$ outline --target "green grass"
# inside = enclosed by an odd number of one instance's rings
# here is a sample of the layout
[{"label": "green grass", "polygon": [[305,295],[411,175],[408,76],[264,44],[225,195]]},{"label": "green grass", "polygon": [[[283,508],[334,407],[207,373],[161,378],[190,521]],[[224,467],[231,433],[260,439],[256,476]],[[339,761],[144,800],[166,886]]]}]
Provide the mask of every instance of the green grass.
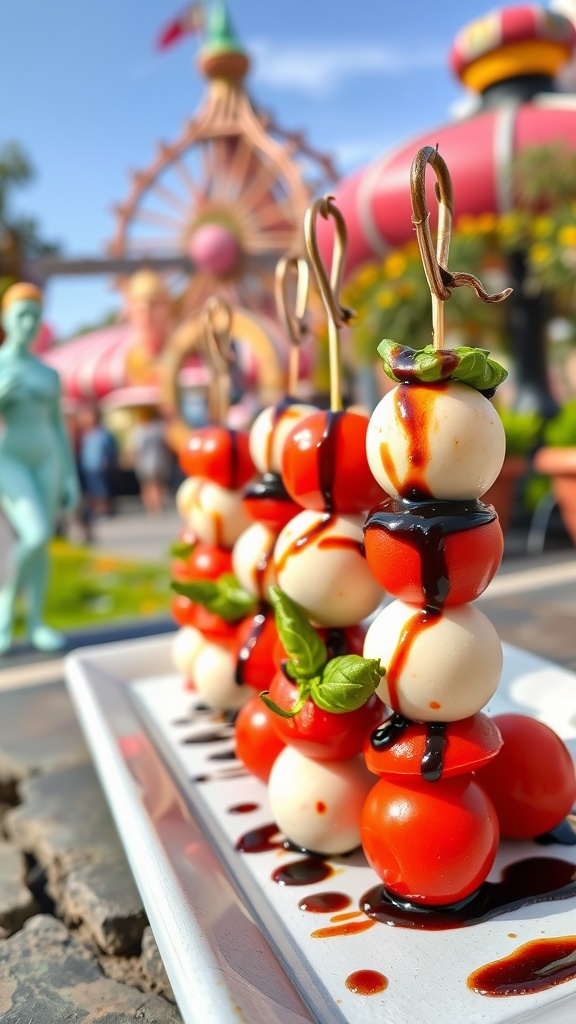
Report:
[{"label": "green grass", "polygon": [[[165,565],[146,564],[131,561],[71,544],[57,538],[51,544],[51,574],[45,609],[45,621],[54,628],[66,630],[95,626],[120,620],[131,620],[168,614],[171,594],[168,558]],[[16,632],[22,632],[23,623],[20,615],[16,623]]]}]

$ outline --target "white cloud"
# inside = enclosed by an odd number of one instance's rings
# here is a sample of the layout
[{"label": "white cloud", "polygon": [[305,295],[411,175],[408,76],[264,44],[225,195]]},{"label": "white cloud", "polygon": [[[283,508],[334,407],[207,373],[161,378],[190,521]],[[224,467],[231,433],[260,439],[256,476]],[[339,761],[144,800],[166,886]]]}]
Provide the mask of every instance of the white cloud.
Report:
[{"label": "white cloud", "polygon": [[256,40],[249,43],[247,50],[254,59],[254,80],[261,84],[321,97],[335,93],[352,79],[370,75],[389,77],[407,74],[414,71],[443,66],[445,62],[444,47],[430,44],[424,48],[395,46],[365,42],[339,42],[325,43],[321,46],[302,43],[277,44],[269,41]]}]

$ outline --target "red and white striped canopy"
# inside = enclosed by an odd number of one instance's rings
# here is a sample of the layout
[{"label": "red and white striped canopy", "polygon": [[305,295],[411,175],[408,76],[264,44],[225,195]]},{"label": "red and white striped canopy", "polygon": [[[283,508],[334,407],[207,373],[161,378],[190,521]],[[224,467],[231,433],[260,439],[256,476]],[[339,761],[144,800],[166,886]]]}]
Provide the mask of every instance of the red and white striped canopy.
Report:
[{"label": "red and white striped canopy", "polygon": [[[68,402],[108,400],[107,404],[117,405],[152,404],[156,401],[157,386],[131,380],[128,368],[128,357],[135,344],[133,330],[129,323],[121,323],[104,329],[92,332],[52,348],[40,357],[56,370],[61,378],[63,396]],[[180,388],[203,388],[209,384],[209,372],[198,355],[192,353],[180,371],[179,380]],[[240,337],[238,341],[237,359],[240,372],[247,383],[252,386],[259,378],[259,367],[257,358],[249,343]],[[287,341],[277,324],[268,317],[251,315],[266,333],[279,357],[281,363],[285,363],[287,356]],[[307,373],[310,369],[310,353],[304,348],[302,354],[302,372]]]},{"label": "red and white striped canopy", "polygon": [[[576,95],[542,93],[529,102],[482,110],[467,118],[431,130],[389,151],[341,182],[336,190],[336,201],[347,225],[348,233],[346,272],[370,260],[377,259],[414,237],[410,199],[410,167],[413,159],[420,147],[437,145],[449,168],[454,187],[454,220],[463,214],[477,216],[486,212],[505,213],[514,207],[510,170],[515,155],[527,147],[562,142],[570,149],[576,150]],[[333,221],[321,220],[318,226],[319,245],[322,257],[329,266],[333,242]],[[437,204],[434,195],[434,175],[430,173],[427,179],[428,206],[432,225],[436,224]]]},{"label": "red and white striped canopy", "polygon": [[[129,324],[123,323],[84,335],[51,349],[42,356],[43,360],[59,372],[64,398],[80,401],[97,401],[120,389],[124,391],[133,390],[127,371],[127,357],[134,344],[133,330]],[[198,356],[192,356],[183,370],[180,381],[181,385],[188,387],[205,387],[208,383],[208,373]],[[146,388],[146,402],[153,401],[150,397],[155,389]]]}]

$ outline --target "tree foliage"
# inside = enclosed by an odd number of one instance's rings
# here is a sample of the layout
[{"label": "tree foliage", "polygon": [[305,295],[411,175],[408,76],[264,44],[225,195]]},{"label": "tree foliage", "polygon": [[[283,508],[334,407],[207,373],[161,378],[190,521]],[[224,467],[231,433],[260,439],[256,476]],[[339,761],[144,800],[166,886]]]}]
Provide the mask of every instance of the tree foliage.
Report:
[{"label": "tree foliage", "polygon": [[20,188],[30,183],[35,177],[34,167],[19,143],[11,140],[0,144],[0,292],[15,280],[21,279],[25,274],[26,265],[32,260],[42,255],[58,252],[57,244],[42,237],[38,223],[35,218],[16,212],[14,206],[14,196]]}]

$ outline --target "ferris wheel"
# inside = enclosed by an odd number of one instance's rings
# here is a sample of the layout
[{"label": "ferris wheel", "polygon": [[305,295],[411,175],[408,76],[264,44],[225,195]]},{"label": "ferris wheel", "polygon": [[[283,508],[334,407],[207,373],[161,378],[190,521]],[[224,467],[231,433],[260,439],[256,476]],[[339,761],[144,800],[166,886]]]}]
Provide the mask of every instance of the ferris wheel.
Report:
[{"label": "ferris wheel", "polygon": [[271,278],[277,260],[288,252],[301,252],[303,217],[312,197],[335,182],[336,176],[331,160],[309,148],[301,134],[284,132],[270,117],[255,111],[242,85],[250,61],[234,39],[228,22],[215,41],[208,40],[200,56],[200,69],[209,81],[204,104],[173,143],[160,145],[149,167],[133,174],[128,198],[116,207],[117,227],[110,249],[112,256],[154,260],[179,256],[190,259],[190,274],[181,277],[178,288],[183,316],[194,312],[215,290],[231,304],[259,310],[270,308]]}]

